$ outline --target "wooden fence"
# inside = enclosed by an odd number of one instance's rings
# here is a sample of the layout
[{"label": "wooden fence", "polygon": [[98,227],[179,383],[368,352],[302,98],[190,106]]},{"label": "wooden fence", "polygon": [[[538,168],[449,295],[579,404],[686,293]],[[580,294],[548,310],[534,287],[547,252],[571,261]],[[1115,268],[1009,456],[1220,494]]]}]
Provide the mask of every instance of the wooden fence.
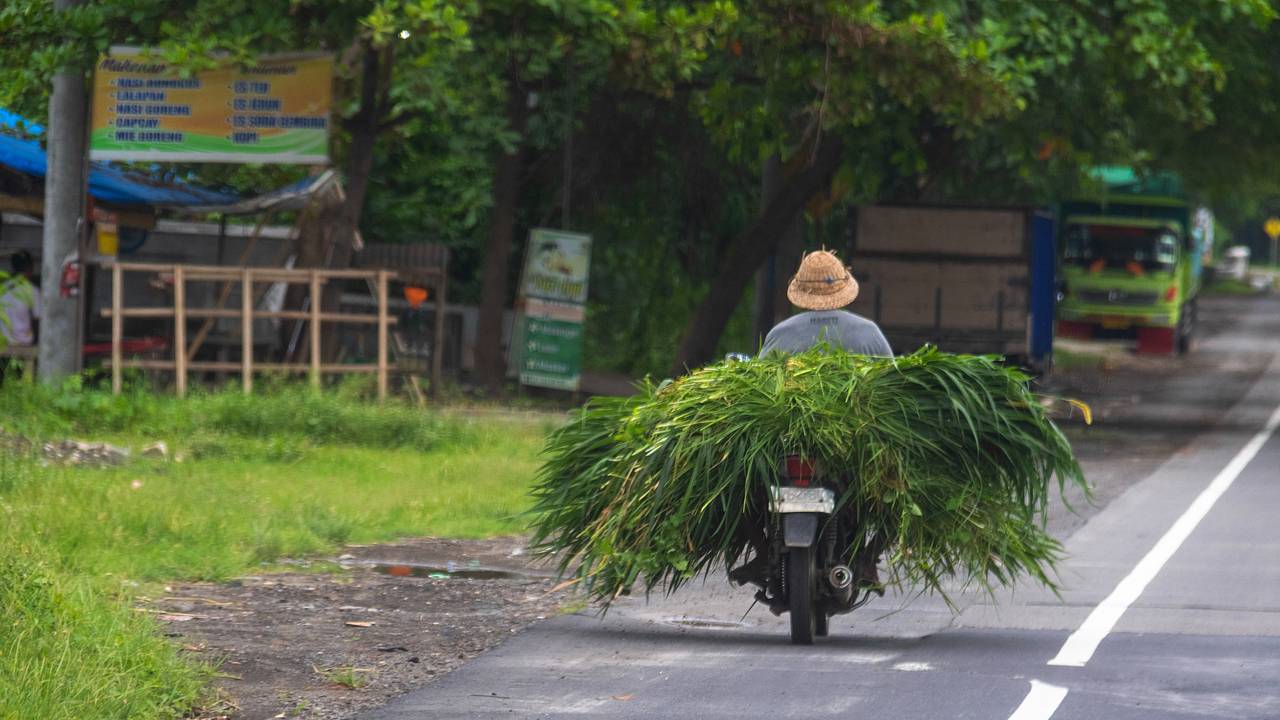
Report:
[{"label": "wooden fence", "polygon": [[[275,371],[308,373],[311,385],[320,386],[322,374],[376,373],[379,400],[387,396],[389,371],[388,328],[397,321],[388,314],[388,284],[398,276],[395,271],[367,269],[296,269],[257,267],[228,267],[116,262],[110,265],[112,276],[112,306],[101,313],[111,319],[111,363],[113,391],[118,395],[122,388],[122,371],[127,368],[173,371],[177,395],[186,395],[189,371],[239,372],[245,393],[252,392],[254,371]],[[308,321],[310,345],[308,363],[255,362],[253,355],[253,320],[261,318]],[[372,364],[322,364],[321,341],[323,323],[374,324],[377,329],[377,360]],[[126,318],[173,318],[173,360],[125,359],[122,352],[123,326]],[[377,314],[323,312],[321,302],[323,286],[331,280],[361,279],[375,283]],[[172,307],[124,307],[124,273],[128,272],[173,275]],[[242,352],[240,361],[199,361],[194,356],[218,318],[240,319]],[[256,310],[254,283],[308,284],[310,291],[308,308],[303,310]],[[217,307],[189,308],[186,299],[187,283],[195,281],[223,282]],[[223,307],[235,283],[241,287],[241,307],[237,309]],[[187,344],[187,320],[205,319],[191,345]],[[439,384],[439,361],[433,363],[431,383],[434,390]],[[437,343],[442,327],[437,309]],[[437,359],[440,353],[439,344],[433,349]]]}]

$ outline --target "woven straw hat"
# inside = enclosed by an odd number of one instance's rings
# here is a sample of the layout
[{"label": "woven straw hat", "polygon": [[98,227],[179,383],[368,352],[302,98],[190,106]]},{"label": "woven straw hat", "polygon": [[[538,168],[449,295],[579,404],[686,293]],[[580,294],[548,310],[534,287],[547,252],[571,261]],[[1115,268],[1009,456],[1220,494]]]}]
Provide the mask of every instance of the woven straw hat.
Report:
[{"label": "woven straw hat", "polygon": [[829,310],[841,308],[853,302],[859,291],[858,284],[849,271],[832,252],[821,250],[806,254],[788,287],[787,297],[796,306],[810,310]]}]

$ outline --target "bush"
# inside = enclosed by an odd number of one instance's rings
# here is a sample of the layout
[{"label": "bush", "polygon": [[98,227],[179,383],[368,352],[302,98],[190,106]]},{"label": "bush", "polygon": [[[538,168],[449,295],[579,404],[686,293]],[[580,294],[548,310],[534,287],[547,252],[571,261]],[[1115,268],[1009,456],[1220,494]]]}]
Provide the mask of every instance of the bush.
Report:
[{"label": "bush", "polygon": [[253,439],[284,436],[316,443],[380,447],[407,447],[425,451],[444,443],[468,438],[467,425],[395,401],[380,406],[342,386],[336,390],[318,392],[300,383],[267,384],[265,392],[246,396],[236,389],[197,393],[184,400],[157,394],[137,385],[118,397],[103,389],[87,386],[77,377],[58,388],[26,383],[7,384],[0,393],[0,412],[8,430],[33,437],[129,434],[160,437],[192,437],[208,430]]}]

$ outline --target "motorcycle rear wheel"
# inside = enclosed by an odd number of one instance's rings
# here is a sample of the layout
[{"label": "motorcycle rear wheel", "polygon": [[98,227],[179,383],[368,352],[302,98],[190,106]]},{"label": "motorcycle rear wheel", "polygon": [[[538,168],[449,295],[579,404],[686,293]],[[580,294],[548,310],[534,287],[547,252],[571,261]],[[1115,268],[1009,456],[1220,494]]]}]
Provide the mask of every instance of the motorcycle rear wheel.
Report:
[{"label": "motorcycle rear wheel", "polygon": [[794,547],[787,550],[785,569],[790,618],[791,640],[794,645],[812,645],[818,629],[815,604],[815,565],[812,547]]}]

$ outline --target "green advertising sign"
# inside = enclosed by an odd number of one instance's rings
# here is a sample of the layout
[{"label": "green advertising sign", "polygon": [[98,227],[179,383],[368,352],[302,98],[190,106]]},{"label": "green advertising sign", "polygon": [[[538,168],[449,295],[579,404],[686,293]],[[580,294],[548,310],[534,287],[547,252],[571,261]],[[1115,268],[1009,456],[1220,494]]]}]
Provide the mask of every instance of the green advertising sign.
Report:
[{"label": "green advertising sign", "polygon": [[521,347],[520,382],[525,385],[573,391],[578,389],[580,381],[582,348],[582,322],[527,314],[523,317],[520,338]]},{"label": "green advertising sign", "polygon": [[586,303],[588,285],[591,239],[588,235],[538,228],[531,232],[521,286],[521,294],[525,297],[579,304]]},{"label": "green advertising sign", "polygon": [[583,333],[591,241],[591,236],[546,229],[534,229],[531,234],[521,281],[522,311],[512,347],[513,364],[523,385],[573,391],[579,390],[581,376]]}]

